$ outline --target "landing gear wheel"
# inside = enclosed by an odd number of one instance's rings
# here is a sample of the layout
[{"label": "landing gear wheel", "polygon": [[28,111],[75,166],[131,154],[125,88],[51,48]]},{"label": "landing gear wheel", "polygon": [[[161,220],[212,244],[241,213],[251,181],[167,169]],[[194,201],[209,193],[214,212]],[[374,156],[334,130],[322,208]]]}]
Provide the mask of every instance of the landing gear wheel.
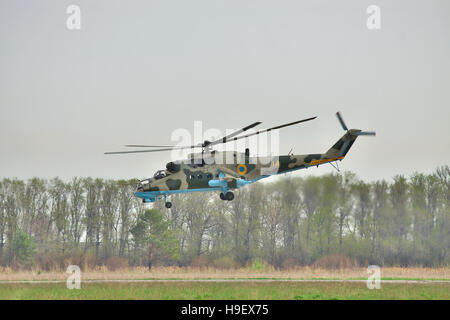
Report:
[{"label": "landing gear wheel", "polygon": [[166,202],[165,205],[166,208],[171,208],[172,204],[171,202]]},{"label": "landing gear wheel", "polygon": [[232,191],[231,193],[230,191],[225,194],[225,199],[229,201],[233,200],[234,199],[234,195]]},{"label": "landing gear wheel", "polygon": [[222,193],[220,193],[220,199],[222,200],[226,200],[225,195]]}]

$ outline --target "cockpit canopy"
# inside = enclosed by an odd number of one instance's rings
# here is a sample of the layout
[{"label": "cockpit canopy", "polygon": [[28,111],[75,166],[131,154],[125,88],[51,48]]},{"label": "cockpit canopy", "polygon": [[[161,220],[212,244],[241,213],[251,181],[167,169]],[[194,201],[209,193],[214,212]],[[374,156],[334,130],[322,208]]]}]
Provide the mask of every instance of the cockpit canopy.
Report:
[{"label": "cockpit canopy", "polygon": [[158,170],[154,175],[153,177],[156,179],[161,179],[167,176],[168,176],[168,172],[165,170]]},{"label": "cockpit canopy", "polygon": [[151,183],[153,179],[151,178],[147,178],[149,179],[140,180],[137,186],[137,191],[138,191],[142,192],[149,188],[150,184]]},{"label": "cockpit canopy", "polygon": [[171,173],[165,170],[159,170],[154,174],[153,178],[150,178],[139,181],[138,185],[137,186],[137,191],[143,192],[144,191],[149,190],[151,186],[150,184],[155,180],[161,179],[171,174]]}]

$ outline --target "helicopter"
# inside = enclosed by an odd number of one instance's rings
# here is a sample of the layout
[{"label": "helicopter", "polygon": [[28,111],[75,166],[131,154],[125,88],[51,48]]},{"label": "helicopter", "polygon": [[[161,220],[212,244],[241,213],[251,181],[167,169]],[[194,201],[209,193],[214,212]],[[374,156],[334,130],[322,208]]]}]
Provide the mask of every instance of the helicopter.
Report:
[{"label": "helicopter", "polygon": [[217,145],[223,144],[267,132],[317,119],[312,117],[254,132],[244,135],[239,135],[262,123],[256,122],[219,139],[211,141],[206,140],[201,143],[189,146],[126,145],[126,147],[153,148],[141,150],[106,152],[104,154],[122,154],[156,152],[186,149],[201,149],[201,152],[188,154],[187,159],[168,162],[165,169],[157,171],[152,178],[140,180],[134,193],[136,197],[141,198],[144,203],[151,203],[164,198],[165,208],[171,208],[172,204],[166,197],[173,194],[199,192],[219,192],[220,200],[229,201],[235,199],[232,191],[273,175],[283,174],[302,169],[329,163],[339,170],[337,161],[343,160],[358,136],[376,136],[374,131],[363,131],[359,129],[348,129],[341,114],[337,111],[336,115],[345,133],[331,148],[324,153],[296,155],[290,152],[286,155],[282,155],[266,157],[251,157],[249,148],[246,148],[244,153],[235,151],[218,152],[212,148]]}]

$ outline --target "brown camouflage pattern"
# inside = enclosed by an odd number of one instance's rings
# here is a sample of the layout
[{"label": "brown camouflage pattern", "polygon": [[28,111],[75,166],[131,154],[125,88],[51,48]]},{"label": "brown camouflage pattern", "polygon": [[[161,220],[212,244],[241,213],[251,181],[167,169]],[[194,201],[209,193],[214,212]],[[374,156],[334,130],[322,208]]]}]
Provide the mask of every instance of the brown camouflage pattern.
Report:
[{"label": "brown camouflage pattern", "polygon": [[[202,165],[194,164],[190,161],[179,162],[175,165],[168,163],[166,172],[167,176],[159,179],[147,179],[148,183],[143,184],[144,179],[138,186],[137,191],[142,192],[197,189],[213,188],[208,183],[209,180],[218,180],[223,179],[227,181],[228,189],[233,189],[238,187],[237,180],[242,179],[249,181],[256,180],[275,174],[279,174],[308,167],[321,165],[327,163],[343,159],[353,144],[357,137],[353,134],[361,130],[351,129],[338,140],[327,152],[322,154],[286,155],[271,157],[245,157],[245,153],[232,152],[234,160],[227,164],[222,164],[219,160],[231,155],[224,152],[215,152],[209,157],[204,156],[207,163]],[[219,176],[222,172],[222,178]]]}]

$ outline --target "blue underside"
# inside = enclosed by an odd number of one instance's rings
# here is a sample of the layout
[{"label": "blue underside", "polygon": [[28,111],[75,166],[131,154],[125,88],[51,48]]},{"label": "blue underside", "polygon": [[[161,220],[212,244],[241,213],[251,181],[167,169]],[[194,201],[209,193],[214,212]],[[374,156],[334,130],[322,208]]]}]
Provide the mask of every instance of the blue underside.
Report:
[{"label": "blue underside", "polygon": [[[187,193],[199,192],[218,191],[227,191],[222,188],[218,187],[210,187],[208,188],[189,189],[177,190],[151,191],[152,192],[136,192],[134,193],[136,197],[141,198],[145,200],[145,202],[154,202],[159,199],[168,195],[174,194]],[[243,182],[239,184],[237,188],[253,183],[262,179],[271,176],[269,175],[264,175],[257,178],[250,180],[240,180]],[[275,174],[282,174],[302,169],[307,167],[301,167],[299,168],[295,168],[281,172]]]}]

